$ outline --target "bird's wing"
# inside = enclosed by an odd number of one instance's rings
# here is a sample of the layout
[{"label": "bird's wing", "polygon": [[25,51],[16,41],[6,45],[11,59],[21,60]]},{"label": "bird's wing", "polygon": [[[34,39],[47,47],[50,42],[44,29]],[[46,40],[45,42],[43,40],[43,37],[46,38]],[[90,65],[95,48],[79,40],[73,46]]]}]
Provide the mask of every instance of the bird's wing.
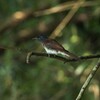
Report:
[{"label": "bird's wing", "polygon": [[54,49],[59,51],[63,51],[66,55],[67,56],[71,58],[79,59],[78,58],[78,57],[72,53],[64,49],[65,48],[61,45],[55,40],[51,39],[47,39],[44,43],[48,49]]},{"label": "bird's wing", "polygon": [[47,39],[44,43],[45,44],[47,48],[52,49],[60,50],[60,51],[64,50],[63,46],[59,44],[56,40],[51,39]]}]

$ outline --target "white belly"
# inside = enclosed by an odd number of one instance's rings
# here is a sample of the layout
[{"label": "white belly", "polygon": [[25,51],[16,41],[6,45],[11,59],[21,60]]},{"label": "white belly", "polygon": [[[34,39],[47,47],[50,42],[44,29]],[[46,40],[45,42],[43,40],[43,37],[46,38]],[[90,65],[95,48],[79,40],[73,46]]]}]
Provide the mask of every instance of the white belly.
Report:
[{"label": "white belly", "polygon": [[69,56],[65,53],[60,51],[56,51],[51,49],[49,49],[45,47],[44,48],[48,54],[56,54],[54,55],[60,54],[65,56],[65,55]]},{"label": "white belly", "polygon": [[44,48],[48,54],[58,54],[58,52],[54,50],[49,49],[45,47]]}]

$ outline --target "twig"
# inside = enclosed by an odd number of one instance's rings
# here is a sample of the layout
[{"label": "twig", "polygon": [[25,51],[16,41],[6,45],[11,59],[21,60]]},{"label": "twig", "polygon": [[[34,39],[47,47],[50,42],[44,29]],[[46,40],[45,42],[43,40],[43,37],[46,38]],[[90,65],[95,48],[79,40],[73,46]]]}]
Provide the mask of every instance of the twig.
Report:
[{"label": "twig", "polygon": [[73,6],[72,8],[69,12],[61,22],[52,33],[51,36],[52,37],[54,38],[55,37],[59,35],[60,33],[64,28],[70,21],[75,14],[83,3],[85,2],[82,1],[80,1],[74,5]]},{"label": "twig", "polygon": [[100,58],[100,57],[99,53],[98,55],[94,55],[84,56],[80,56],[79,59],[72,59],[68,58],[70,59],[64,57],[52,54],[42,53],[33,52],[29,52],[27,55],[26,59],[26,63],[29,63],[30,62],[30,58],[32,55],[37,56],[47,57],[56,59],[64,62],[64,63],[69,62],[71,62],[83,60],[96,58]]},{"label": "twig", "polygon": [[[77,1],[73,2],[75,1],[69,1],[71,2],[66,2],[59,5],[58,6],[47,9],[46,9],[42,11],[38,11],[33,13],[37,16],[40,16],[52,14],[57,13],[70,9],[75,5],[78,3],[79,3],[79,1],[75,2]],[[92,1],[85,1],[87,2],[80,1],[81,5],[79,6],[83,7],[90,6],[97,5],[97,3]],[[81,3],[82,2],[84,3]]]},{"label": "twig", "polygon": [[[91,81],[97,70],[98,70],[99,67],[100,67],[100,59],[99,60],[95,67],[96,64],[87,78],[80,91],[77,97],[76,100],[80,100],[82,98],[83,94],[85,91],[91,80]],[[99,57],[100,58],[100,57]]]},{"label": "twig", "polygon": [[63,57],[58,56],[53,54],[41,53],[33,52],[29,52],[27,55],[26,59],[26,63],[29,63],[30,61],[30,57],[33,55],[37,56],[41,56],[53,58],[63,61],[65,61],[65,58]]}]

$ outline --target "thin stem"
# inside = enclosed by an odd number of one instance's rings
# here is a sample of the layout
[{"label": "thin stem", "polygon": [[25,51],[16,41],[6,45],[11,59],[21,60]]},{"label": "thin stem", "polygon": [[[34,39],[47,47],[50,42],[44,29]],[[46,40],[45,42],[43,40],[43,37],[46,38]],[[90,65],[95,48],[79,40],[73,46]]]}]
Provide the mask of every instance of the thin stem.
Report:
[{"label": "thin stem", "polygon": [[76,13],[80,7],[84,2],[85,1],[80,1],[74,5],[73,6],[71,10],[69,12],[64,18],[61,22],[52,33],[51,36],[51,37],[55,38],[54,37],[58,36],[65,27],[70,21],[72,18]]},{"label": "thin stem", "polygon": [[65,62],[63,63],[69,62],[73,62],[83,60],[92,59],[96,58],[100,58],[100,54],[96,55],[82,56],[81,56],[77,59],[72,59],[68,58],[70,59],[64,57],[52,54],[49,54],[49,55],[46,53],[41,53],[33,52],[29,52],[27,55],[26,59],[26,63],[29,63],[30,61],[30,59],[32,55],[36,56],[40,56],[45,57],[52,58]]},{"label": "thin stem", "polygon": [[[100,59],[99,60],[98,63],[94,67],[84,83],[77,97],[76,100],[80,100],[82,98],[83,94],[85,91],[90,82],[90,83],[95,74],[98,69],[100,67]],[[99,57],[100,58],[100,57]]]}]

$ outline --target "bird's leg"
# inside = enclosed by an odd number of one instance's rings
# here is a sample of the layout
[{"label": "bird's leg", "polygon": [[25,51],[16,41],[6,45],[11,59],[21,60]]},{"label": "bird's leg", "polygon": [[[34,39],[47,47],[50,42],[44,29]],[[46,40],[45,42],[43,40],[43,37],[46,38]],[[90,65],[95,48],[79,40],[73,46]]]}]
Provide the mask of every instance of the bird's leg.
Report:
[{"label": "bird's leg", "polygon": [[46,53],[49,58],[50,56],[50,54],[46,52],[42,52],[42,53]]},{"label": "bird's leg", "polygon": [[47,52],[48,56],[49,58],[50,56],[49,52],[48,54]]},{"label": "bird's leg", "polygon": [[55,57],[57,55],[55,54],[51,54],[47,53],[49,58],[50,56],[51,58],[51,55]]}]

